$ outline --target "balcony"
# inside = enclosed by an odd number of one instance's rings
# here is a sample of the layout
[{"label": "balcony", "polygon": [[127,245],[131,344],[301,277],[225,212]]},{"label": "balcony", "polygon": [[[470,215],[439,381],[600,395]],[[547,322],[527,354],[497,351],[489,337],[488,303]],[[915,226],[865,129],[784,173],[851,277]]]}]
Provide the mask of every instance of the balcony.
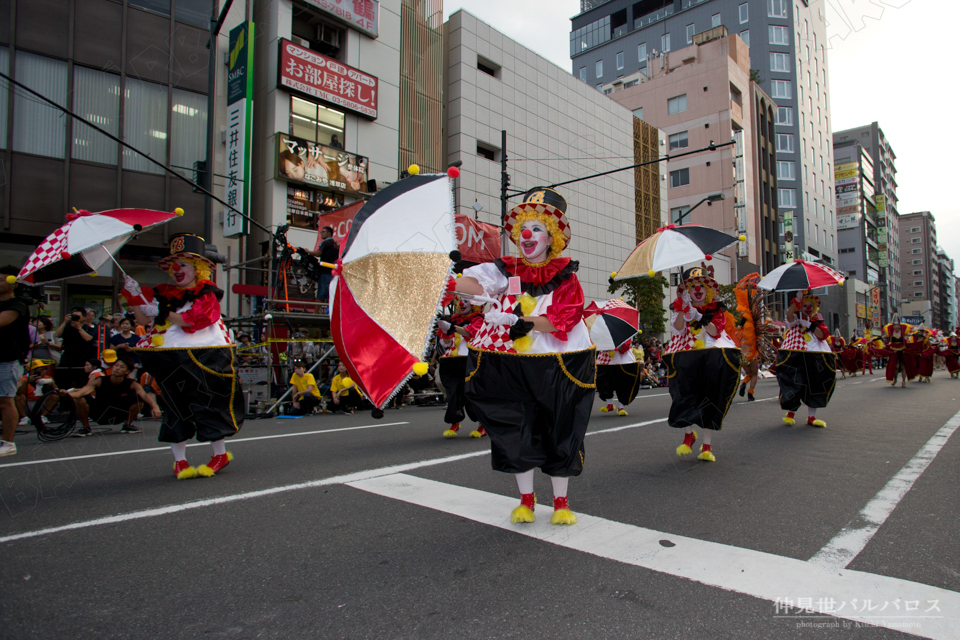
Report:
[{"label": "balcony", "polygon": [[633,26],[634,30],[642,28],[648,25],[664,19],[674,13],[674,6],[672,3],[668,4],[661,0],[647,0],[634,5],[634,15],[641,14],[640,17],[634,19]]}]

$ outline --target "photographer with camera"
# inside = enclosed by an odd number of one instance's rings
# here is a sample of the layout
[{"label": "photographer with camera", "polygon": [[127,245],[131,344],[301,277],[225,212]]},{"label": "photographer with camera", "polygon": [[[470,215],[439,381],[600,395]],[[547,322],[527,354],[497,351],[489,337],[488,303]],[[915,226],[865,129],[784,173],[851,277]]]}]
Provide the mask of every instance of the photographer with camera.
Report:
[{"label": "photographer with camera", "polygon": [[95,339],[96,331],[83,323],[88,311],[81,307],[74,307],[55,332],[55,337],[62,339],[61,348],[61,359],[55,375],[57,385],[61,388],[83,387],[86,383],[86,374],[83,370],[84,364],[88,359],[97,357],[98,353]]},{"label": "photographer with camera", "polygon": [[29,320],[29,309],[24,301],[14,296],[16,285],[16,277],[20,270],[12,265],[0,266],[0,417],[2,417],[2,441],[0,441],[0,457],[17,454],[17,448],[13,442],[19,417],[15,402],[19,382],[23,374],[22,362],[26,357],[30,343],[28,330]]},{"label": "photographer with camera", "polygon": [[[91,417],[100,425],[124,423],[120,433],[140,434],[142,430],[134,423],[142,407],[141,400],[152,408],[151,415],[155,418],[161,417],[161,411],[154,398],[150,397],[137,382],[126,376],[134,369],[134,362],[128,358],[120,358],[114,363],[110,375],[91,379],[84,387],[68,391],[60,391],[61,395],[68,395],[76,400],[77,411],[82,427],[73,436],[80,437],[92,435],[89,423]],[[96,394],[89,402],[83,398],[92,394]]]}]

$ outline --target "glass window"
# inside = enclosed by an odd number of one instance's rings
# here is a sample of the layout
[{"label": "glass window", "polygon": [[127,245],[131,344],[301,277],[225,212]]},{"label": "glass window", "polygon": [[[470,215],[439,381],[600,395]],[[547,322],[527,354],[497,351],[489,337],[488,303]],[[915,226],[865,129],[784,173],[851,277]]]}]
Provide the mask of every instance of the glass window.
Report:
[{"label": "glass window", "polygon": [[212,3],[208,0],[176,0],[175,9],[175,19],[179,21],[199,27],[209,31],[210,27],[211,9]]},{"label": "glass window", "polygon": [[784,80],[771,80],[771,97],[775,99],[780,98],[788,99],[792,97],[792,85],[790,81]]},{"label": "glass window", "polygon": [[713,28],[717,27],[721,25],[721,14],[718,13],[711,16],[711,28]]},{"label": "glass window", "polygon": [[595,77],[598,79],[602,78],[603,74],[603,62],[604,61],[600,60],[595,62]]},{"label": "glass window", "polygon": [[[129,5],[145,9],[168,16],[170,15],[170,0],[129,0]],[[209,24],[206,24],[205,26],[209,31]]]},{"label": "glass window", "polygon": [[[9,94],[5,82],[0,89],[0,149],[6,149],[7,143],[8,101]],[[9,75],[9,49],[6,47],[0,47],[0,71]]]},{"label": "glass window", "polygon": [[683,112],[687,110],[687,94],[684,94],[668,99],[668,115],[672,115],[678,113]]},{"label": "glass window", "polygon": [[[13,151],[57,158],[65,158],[66,128],[66,117],[58,109],[39,102],[34,96],[21,91],[15,93],[14,106]],[[15,58],[16,79],[60,105],[67,107],[67,63],[19,50]]]},{"label": "glass window", "polygon": [[[153,159],[165,164],[167,160],[166,148],[168,111],[167,86],[136,80],[128,76],[126,82],[124,124],[124,140],[135,148],[149,155]],[[124,169],[163,174],[163,170],[139,154],[124,147],[123,154],[123,165]]]},{"label": "glass window", "polygon": [[333,134],[338,136],[338,141],[342,144],[344,137],[344,113],[294,96],[291,96],[290,134],[295,137],[299,137],[311,142],[327,145],[331,143]]},{"label": "glass window", "polygon": [[794,142],[794,138],[793,134],[776,134],[776,143],[778,152],[787,152],[791,153],[795,152]]},{"label": "glass window", "polygon": [[793,126],[793,112],[792,107],[778,107],[777,111],[775,124],[780,125],[786,125]]},{"label": "glass window", "polygon": [[[115,136],[119,136],[120,76],[99,71],[77,65],[74,69],[73,110],[79,115]],[[77,119],[73,127],[72,157],[81,160],[113,165],[118,164],[118,144]],[[204,130],[200,140],[206,139]],[[204,109],[207,101],[204,97]]]},{"label": "glass window", "polygon": [[[173,89],[173,103],[171,119],[171,165],[188,178],[194,162],[205,158],[206,152],[205,142],[207,126],[207,96],[178,89]],[[177,0],[178,8],[181,0]]]},{"label": "glass window", "polygon": [[795,189],[779,189],[779,208],[787,207],[791,208],[796,207],[796,193]]},{"label": "glass window", "polygon": [[783,180],[796,180],[795,171],[795,162],[789,161],[777,161],[778,173],[778,179]]},{"label": "glass window", "polygon": [[661,36],[661,52],[670,52],[670,34],[665,34]]},{"label": "glass window", "polygon": [[647,62],[647,56],[646,43],[638,44],[638,60],[641,67],[645,66]]},{"label": "glass window", "polygon": [[617,70],[622,70],[624,67],[624,59],[623,52],[618,52],[616,55],[616,60]]},{"label": "glass window", "polygon": [[769,44],[789,46],[789,31],[788,27],[771,25],[768,28]]},{"label": "glass window", "polygon": [[745,30],[740,32],[740,37],[749,48],[750,45],[750,34],[749,30]]},{"label": "glass window", "polygon": [[783,18],[787,18],[787,7],[786,0],[767,0],[768,10],[768,17]]},{"label": "glass window", "polygon": [[693,41],[693,37],[695,33],[695,24],[688,24],[686,27],[686,40],[687,44],[691,44]]},{"label": "glass window", "polygon": [[684,148],[688,147],[688,131],[683,131],[669,136],[669,149],[672,150]]},{"label": "glass window", "polygon": [[581,81],[586,82],[587,78],[586,77],[586,67],[580,67],[579,77]]},{"label": "glass window", "polygon": [[670,212],[672,224],[681,224],[688,223],[691,221],[685,217],[690,210],[690,206],[683,206],[681,207],[671,208]]},{"label": "glass window", "polygon": [[749,10],[748,3],[744,3],[739,5],[739,20],[740,24],[746,24],[749,20]]},{"label": "glass window", "polygon": [[779,72],[790,73],[790,54],[784,53],[778,53],[773,52],[769,53],[770,67],[771,72]]},{"label": "glass window", "polygon": [[689,175],[689,169],[687,168],[682,169],[670,172],[670,187],[673,188],[690,184]]}]

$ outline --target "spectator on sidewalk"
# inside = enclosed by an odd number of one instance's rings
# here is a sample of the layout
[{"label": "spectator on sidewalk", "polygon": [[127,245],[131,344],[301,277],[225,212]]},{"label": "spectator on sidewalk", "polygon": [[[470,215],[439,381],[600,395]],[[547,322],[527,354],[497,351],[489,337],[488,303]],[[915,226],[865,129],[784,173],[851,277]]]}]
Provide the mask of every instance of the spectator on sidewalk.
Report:
[{"label": "spectator on sidewalk", "polygon": [[[115,425],[123,422],[121,433],[141,433],[141,429],[134,423],[142,407],[140,399],[152,407],[151,417],[158,418],[162,415],[156,400],[149,397],[140,384],[128,377],[134,366],[130,358],[121,358],[116,361],[109,376],[95,378],[82,388],[67,392],[61,391],[62,395],[68,395],[75,399],[78,416],[83,427],[72,435],[79,438],[92,435],[89,422],[91,418],[101,425]],[[95,397],[89,402],[84,398],[95,393]]]},{"label": "spectator on sidewalk", "polygon": [[46,316],[41,316],[35,321],[34,326],[36,327],[37,335],[33,342],[28,359],[51,360],[55,362],[59,361],[60,351],[59,342],[55,336],[54,325],[50,317]]},{"label": "spectator on sidewalk", "polygon": [[0,441],[0,456],[16,455],[17,451],[14,439],[19,418],[15,402],[18,385],[23,373],[22,361],[26,358],[30,345],[28,328],[29,320],[29,309],[24,301],[14,296],[16,283],[7,282],[7,276],[16,277],[20,270],[12,265],[0,266],[0,418],[2,418],[2,441]]},{"label": "spectator on sidewalk", "polygon": [[119,355],[123,355],[132,359],[135,365],[139,368],[140,364],[140,360],[132,350],[138,343],[140,337],[133,333],[133,322],[127,318],[122,318],[118,324],[119,331],[110,338],[110,344],[113,349],[119,352]]},{"label": "spectator on sidewalk", "polygon": [[310,415],[320,403],[322,397],[313,374],[306,372],[306,365],[302,362],[296,362],[294,366],[294,373],[290,378],[293,406],[293,415]]},{"label": "spectator on sidewalk", "polygon": [[363,398],[355,384],[349,377],[344,362],[338,362],[337,373],[330,382],[331,400],[333,403],[335,412],[337,410],[352,414],[355,408],[359,406]]},{"label": "spectator on sidewalk", "polygon": [[[17,390],[15,402],[20,420],[18,426],[25,426],[31,423],[28,412],[28,403],[40,400],[44,393],[47,385],[51,385],[54,390],[56,386],[52,379],[55,366],[52,360],[33,359],[27,367],[27,373],[21,377]],[[45,415],[56,403],[56,397],[50,397],[47,401],[46,409],[41,412]],[[42,421],[47,422],[45,416]]]},{"label": "spectator on sidewalk", "polygon": [[55,337],[61,339],[61,358],[56,374],[56,381],[60,388],[79,387],[85,385],[87,374],[82,371],[86,360],[97,357],[96,332],[92,327],[84,325],[85,309],[81,307],[74,307],[55,332]]}]

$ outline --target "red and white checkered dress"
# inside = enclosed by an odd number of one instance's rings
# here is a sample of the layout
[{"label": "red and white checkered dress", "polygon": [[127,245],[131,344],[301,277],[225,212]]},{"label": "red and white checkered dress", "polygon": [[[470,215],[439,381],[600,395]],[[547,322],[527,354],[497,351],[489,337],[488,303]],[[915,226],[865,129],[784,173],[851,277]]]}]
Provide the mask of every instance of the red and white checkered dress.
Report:
[{"label": "red and white checkered dress", "polygon": [[797,314],[793,322],[787,322],[787,331],[783,341],[779,348],[783,350],[821,352],[833,352],[828,340],[820,340],[809,330],[800,324],[800,314]]}]

